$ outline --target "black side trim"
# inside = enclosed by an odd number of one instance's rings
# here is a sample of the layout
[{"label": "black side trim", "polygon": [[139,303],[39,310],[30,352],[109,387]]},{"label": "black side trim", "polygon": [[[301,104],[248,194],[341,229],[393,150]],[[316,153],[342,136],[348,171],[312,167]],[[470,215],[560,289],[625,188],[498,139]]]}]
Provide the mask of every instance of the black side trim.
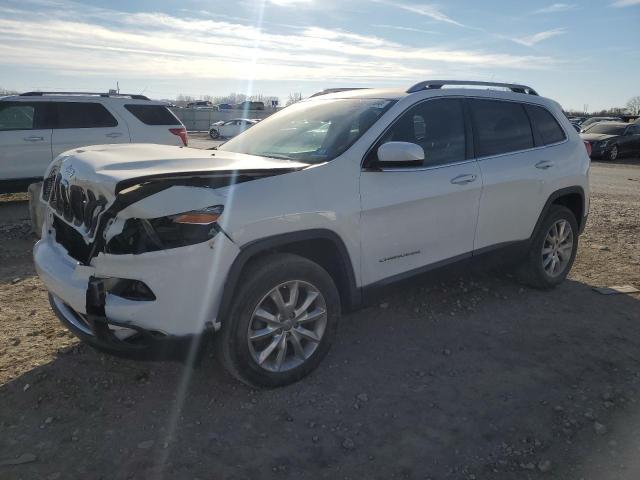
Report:
[{"label": "black side trim", "polygon": [[531,239],[525,239],[527,240],[513,241],[505,242],[484,247],[473,251],[473,258],[478,257],[498,251],[512,251],[515,253],[526,253],[527,250],[530,243]]},{"label": "black side trim", "polygon": [[388,277],[362,287],[362,300],[364,304],[371,303],[379,294],[380,290],[391,285],[428,272],[438,269],[472,258],[472,252],[468,252],[457,256],[420,267],[395,275]]},{"label": "black side trim", "polygon": [[36,183],[43,181],[43,177],[30,177],[32,178],[27,178],[4,180],[0,180],[0,194],[10,193],[14,193],[27,192],[29,184]]},{"label": "black side trim", "polygon": [[331,241],[339,253],[342,267],[348,283],[348,305],[342,305],[349,310],[358,308],[361,304],[361,291],[356,285],[354,272],[350,257],[342,239],[334,231],[323,229],[312,229],[277,235],[251,242],[241,247],[241,251],[233,262],[227,277],[219,311],[219,318],[223,318],[228,312],[241,274],[248,261],[255,256],[261,253],[276,249],[285,245],[297,242],[322,239]]},{"label": "black side trim", "polygon": [[[582,198],[584,213],[585,209],[583,187],[576,186],[561,189],[551,194],[541,212],[530,238],[523,240],[506,242],[488,246],[477,250],[459,255],[386,278],[362,287],[362,300],[365,304],[369,303],[378,296],[380,290],[388,286],[431,271],[455,264],[464,260],[489,257],[494,253],[498,253],[501,259],[507,261],[515,259],[526,253],[533,237],[555,200],[566,195],[576,193]],[[579,235],[583,232],[587,217],[583,215],[581,219],[576,219],[579,225]]]},{"label": "black side trim", "polygon": [[579,234],[583,233],[586,223],[586,217],[583,215],[586,211],[585,196],[583,188],[579,186],[569,187],[563,188],[552,193],[547,200],[539,216],[536,224],[531,236],[533,236],[546,216],[552,204],[559,198],[566,195],[575,193],[579,194],[582,200],[582,211],[583,213],[582,218],[576,218],[579,228]]}]

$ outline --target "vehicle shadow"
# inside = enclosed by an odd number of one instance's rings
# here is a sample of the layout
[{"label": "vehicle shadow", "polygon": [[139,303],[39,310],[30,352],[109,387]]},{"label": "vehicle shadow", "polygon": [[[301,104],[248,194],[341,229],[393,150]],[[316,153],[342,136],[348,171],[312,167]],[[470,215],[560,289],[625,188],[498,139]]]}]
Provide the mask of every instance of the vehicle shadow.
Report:
[{"label": "vehicle shadow", "polygon": [[[552,469],[554,478],[581,478],[574,473],[586,468],[592,478],[611,478],[606,471],[624,460],[626,468],[623,478],[639,478],[640,464],[633,442],[612,459],[607,453],[627,426],[637,427],[640,360],[640,297],[634,295],[601,296],[584,283],[569,281],[549,293],[524,288],[506,275],[482,275],[466,269],[408,282],[382,296],[374,305],[344,317],[333,349],[315,373],[295,385],[275,390],[254,390],[231,379],[212,358],[210,350],[198,367],[169,362],[136,362],[106,356],[80,344],[64,350],[51,363],[37,367],[0,388],[0,478],[42,478],[62,471],[60,478],[282,478],[537,478]],[[2,462],[28,453],[29,463],[2,467]]]}]

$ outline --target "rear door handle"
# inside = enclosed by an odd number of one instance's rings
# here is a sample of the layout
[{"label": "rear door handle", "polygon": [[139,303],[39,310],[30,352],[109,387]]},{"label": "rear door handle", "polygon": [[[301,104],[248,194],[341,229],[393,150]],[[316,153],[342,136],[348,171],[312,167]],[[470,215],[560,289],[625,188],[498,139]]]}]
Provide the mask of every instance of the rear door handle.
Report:
[{"label": "rear door handle", "polygon": [[106,137],[113,138],[121,137],[123,134],[119,132],[115,132],[111,133],[105,134]]},{"label": "rear door handle", "polygon": [[554,166],[554,163],[550,161],[541,161],[535,164],[535,166],[536,168],[545,170]]},{"label": "rear door handle", "polygon": [[43,141],[45,139],[41,136],[32,136],[28,137],[26,137],[22,140],[26,141],[31,142]]},{"label": "rear door handle", "polygon": [[473,182],[477,179],[477,175],[473,174],[462,174],[451,179],[451,184],[462,185],[467,184]]}]

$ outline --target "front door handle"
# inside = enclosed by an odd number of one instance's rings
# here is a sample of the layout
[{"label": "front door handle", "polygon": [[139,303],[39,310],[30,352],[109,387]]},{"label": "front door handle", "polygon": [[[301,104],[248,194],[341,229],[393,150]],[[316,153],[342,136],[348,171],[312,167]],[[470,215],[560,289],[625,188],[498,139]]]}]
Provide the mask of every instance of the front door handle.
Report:
[{"label": "front door handle", "polygon": [[535,166],[536,168],[545,170],[554,166],[554,163],[551,161],[541,161],[535,164]]},{"label": "front door handle", "polygon": [[111,133],[105,134],[106,137],[113,138],[121,137],[123,134],[119,132],[115,132]]},{"label": "front door handle", "polygon": [[477,175],[473,174],[462,174],[451,179],[451,184],[462,185],[464,185],[473,182],[477,179]]},{"label": "front door handle", "polygon": [[41,136],[32,136],[28,137],[26,137],[22,140],[26,141],[31,142],[43,141],[45,139]]}]

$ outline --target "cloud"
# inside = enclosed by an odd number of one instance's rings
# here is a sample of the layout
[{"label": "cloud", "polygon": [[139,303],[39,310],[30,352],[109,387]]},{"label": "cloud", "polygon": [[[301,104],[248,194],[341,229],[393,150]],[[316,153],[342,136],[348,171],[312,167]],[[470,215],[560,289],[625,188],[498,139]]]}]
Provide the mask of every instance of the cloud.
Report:
[{"label": "cloud", "polygon": [[537,10],[532,13],[539,14],[544,14],[557,13],[569,11],[574,9],[578,6],[574,4],[559,3],[555,3]]},{"label": "cloud", "polygon": [[418,33],[439,34],[439,32],[428,30],[421,29],[410,27],[396,25],[382,24],[373,24],[372,27],[379,28],[392,29],[396,30],[413,32]]},{"label": "cloud", "polygon": [[640,0],[617,0],[611,5],[617,8],[619,8],[631,6],[640,5]]},{"label": "cloud", "polygon": [[301,4],[308,4],[312,3],[312,0],[266,0],[270,3],[279,6],[287,7],[290,6],[298,6]]},{"label": "cloud", "polygon": [[549,56],[517,55],[473,49],[457,49],[433,45],[429,48],[415,47],[376,36],[319,27],[279,28],[271,31],[227,19],[193,18],[150,12],[143,13],[127,12],[78,5],[70,2],[50,8],[33,9],[29,0],[22,0],[23,5],[0,17],[0,70],[5,76],[17,67],[30,69],[36,79],[60,74],[83,78],[92,77],[142,79],[157,83],[169,80],[188,86],[190,81],[199,80],[309,81],[345,82],[377,84],[399,83],[456,70],[494,73],[496,69],[521,70],[554,68],[559,62]]},{"label": "cloud", "polygon": [[398,8],[409,12],[428,17],[434,20],[462,27],[464,25],[459,22],[454,20],[439,10],[438,6],[425,4],[426,5],[417,5],[407,4],[391,0],[373,0],[374,2]]},{"label": "cloud", "polygon": [[558,36],[566,33],[566,29],[560,28],[559,29],[555,29],[541,32],[528,36],[516,38],[512,38],[511,40],[519,44],[530,47],[550,38]]}]

